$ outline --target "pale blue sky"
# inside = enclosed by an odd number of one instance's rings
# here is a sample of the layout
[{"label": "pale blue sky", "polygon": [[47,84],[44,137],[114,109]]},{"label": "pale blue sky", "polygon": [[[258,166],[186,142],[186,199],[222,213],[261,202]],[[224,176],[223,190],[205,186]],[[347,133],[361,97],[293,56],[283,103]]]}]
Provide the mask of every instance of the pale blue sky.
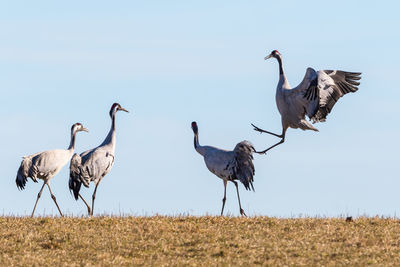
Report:
[{"label": "pale blue sky", "polygon": [[[207,170],[201,157],[194,149],[190,124],[194,119],[199,123],[200,143],[230,149],[245,138],[261,150],[278,141],[275,137],[258,134],[251,129],[250,122],[275,132],[280,132],[280,117],[275,104],[275,90],[278,78],[278,64],[272,60],[266,62],[262,59],[274,48],[281,52],[289,80],[294,87],[301,81],[308,66],[318,69],[338,69],[363,72],[359,91],[340,100],[326,122],[318,124],[319,133],[289,129],[285,143],[264,156],[255,155],[255,193],[240,188],[243,207],[248,215],[286,216],[392,215],[400,213],[400,181],[398,172],[400,127],[399,122],[400,45],[398,1],[329,2],[314,1],[70,1],[63,3],[51,1],[0,1],[0,114],[2,129],[0,134],[2,178],[0,182],[0,198],[3,214],[29,215],[41,185],[29,181],[25,190],[19,193],[15,184],[15,177],[22,156],[49,149],[66,148],[69,143],[69,129],[74,122],[82,122],[91,132],[80,133],[77,139],[76,153],[99,145],[111,127],[108,113],[111,103],[118,102],[132,113],[117,114],[117,141],[115,166],[98,187],[95,213],[148,215],[155,214],[219,214],[223,195],[222,181]],[[68,191],[68,169],[67,165],[50,183],[61,207],[67,214],[86,215],[83,203],[75,201]],[[57,214],[57,210],[46,189],[38,205],[37,214]],[[239,215],[235,188],[231,183],[228,187],[226,213]],[[81,190],[89,199],[93,189]]]}]

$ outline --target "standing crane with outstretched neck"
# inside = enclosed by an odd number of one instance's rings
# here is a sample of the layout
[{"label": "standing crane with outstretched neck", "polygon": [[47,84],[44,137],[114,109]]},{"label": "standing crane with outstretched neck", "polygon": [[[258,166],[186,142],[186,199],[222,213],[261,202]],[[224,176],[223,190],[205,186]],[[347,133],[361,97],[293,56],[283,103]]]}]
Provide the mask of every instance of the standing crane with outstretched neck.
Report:
[{"label": "standing crane with outstretched neck", "polygon": [[42,179],[44,182],[38,194],[31,216],[33,217],[36,207],[45,185],[47,185],[52,198],[56,205],[61,216],[63,216],[55,197],[52,192],[50,186],[50,179],[54,177],[70,160],[73,154],[75,145],[76,133],[80,131],[89,131],[80,123],[75,123],[71,128],[71,140],[68,149],[64,150],[65,149],[50,150],[23,157],[21,164],[17,173],[16,182],[18,189],[23,190],[27,182],[27,178],[31,178],[35,183],[38,179]]},{"label": "standing crane with outstretched neck", "polygon": [[319,131],[314,127],[305,119],[305,114],[309,117],[313,123],[325,121],[327,116],[331,111],[336,102],[344,95],[351,92],[357,92],[361,73],[355,72],[348,72],[337,70],[322,70],[316,71],[311,68],[307,68],[305,76],[302,82],[295,88],[291,88],[285,74],[282,63],[282,56],[277,50],[273,50],[265,59],[266,60],[272,57],[278,60],[279,66],[279,80],[276,92],[276,103],[281,116],[282,130],[282,134],[277,134],[261,129],[253,124],[254,130],[273,135],[282,139],[278,143],[264,150],[256,153],[264,154],[269,150],[285,141],[285,135],[288,128],[299,128],[303,130],[308,130]]},{"label": "standing crane with outstretched neck", "polygon": [[244,211],[241,206],[238,184],[235,180],[240,180],[247,190],[254,189],[253,184],[255,171],[253,163],[253,156],[252,154],[255,150],[251,143],[247,141],[242,141],[236,145],[233,151],[225,150],[210,146],[202,146],[199,144],[198,131],[198,127],[196,122],[192,122],[191,126],[194,133],[194,147],[197,152],[204,157],[204,160],[207,167],[212,173],[223,180],[224,190],[224,196],[222,200],[222,204],[221,217],[223,214],[226,198],[226,189],[228,181],[231,181],[236,187],[240,211],[240,214],[246,216]]},{"label": "standing crane with outstretched neck", "polygon": [[[70,165],[70,170],[69,189],[73,192],[75,199],[81,198],[84,203],[87,207],[89,215],[93,215],[94,209],[94,203],[98,186],[103,177],[110,171],[114,163],[114,157],[116,137],[115,116],[118,111],[123,111],[128,112],[126,109],[122,108],[120,104],[114,103],[111,108],[109,114],[111,118],[111,129],[103,142],[98,147],[84,152],[80,155],[76,154],[72,157]],[[88,188],[91,181],[96,185],[92,197],[92,207],[91,210],[88,204],[79,192],[82,184]]]}]

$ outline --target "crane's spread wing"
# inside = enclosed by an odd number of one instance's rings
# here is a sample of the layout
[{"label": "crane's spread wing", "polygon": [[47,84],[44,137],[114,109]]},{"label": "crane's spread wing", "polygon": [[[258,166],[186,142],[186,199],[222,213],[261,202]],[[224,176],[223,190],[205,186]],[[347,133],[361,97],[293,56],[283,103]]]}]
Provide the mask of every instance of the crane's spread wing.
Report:
[{"label": "crane's spread wing", "polygon": [[319,70],[318,73],[318,81],[319,103],[318,108],[314,115],[310,117],[313,122],[325,121],[327,116],[331,111],[334,105],[335,105],[339,98],[348,93],[352,92],[356,92],[358,88],[361,73],[340,71],[341,70]]},{"label": "crane's spread wing", "polygon": [[234,155],[235,162],[233,170],[237,179],[241,181],[247,190],[250,190],[250,186],[253,191],[254,191],[253,183],[254,179],[255,170],[253,162],[252,163],[253,158],[252,154],[255,150],[253,146],[250,142],[246,141],[241,141],[243,142],[238,143],[233,151]]},{"label": "crane's spread wing", "polygon": [[305,76],[302,82],[295,88],[291,92],[293,95],[292,99],[301,103],[304,108],[307,115],[313,122],[324,122],[339,98],[350,92],[357,92],[359,83],[361,73],[338,71],[340,70],[321,70],[317,72],[311,68],[308,68]]},{"label": "crane's spread wing", "polygon": [[315,113],[318,107],[319,97],[318,90],[316,90],[317,86],[317,82],[318,78],[317,73],[313,68],[307,68],[306,73],[302,81],[297,87],[287,92],[291,95],[287,99],[292,102],[290,103],[290,107],[299,109],[295,113],[300,115],[303,120],[306,113],[308,117],[312,117]]}]

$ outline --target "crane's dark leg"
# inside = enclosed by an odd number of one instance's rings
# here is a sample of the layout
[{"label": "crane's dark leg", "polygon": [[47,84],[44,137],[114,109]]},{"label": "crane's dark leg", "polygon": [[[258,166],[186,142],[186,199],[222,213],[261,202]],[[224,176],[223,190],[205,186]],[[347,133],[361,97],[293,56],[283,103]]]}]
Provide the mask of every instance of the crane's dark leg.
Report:
[{"label": "crane's dark leg", "polygon": [[236,181],[232,181],[235,185],[236,187],[238,199],[240,210],[240,214],[247,217],[247,216],[241,206],[240,198],[239,194],[238,183]]},{"label": "crane's dark leg", "polygon": [[90,207],[83,197],[82,197],[80,193],[78,193],[79,196],[84,203],[87,207],[88,211],[88,215],[90,216],[91,215],[91,211]]},{"label": "crane's dark leg", "polygon": [[37,199],[34,206],[31,217],[35,216],[34,215],[35,210],[39,199],[40,198],[45,185],[45,183],[43,183],[43,186],[42,186],[40,191],[39,192],[37,196]]},{"label": "crane's dark leg", "polygon": [[267,133],[275,136],[279,138],[283,138],[283,136],[281,135],[276,134],[262,129],[258,127],[253,124],[251,124],[254,128],[254,130],[259,132],[262,133]]},{"label": "crane's dark leg", "polygon": [[283,143],[284,143],[285,139],[285,135],[287,128],[283,128],[281,136],[277,136],[282,138],[279,142],[268,148],[262,151],[255,151],[256,153],[261,154],[266,154],[266,152],[275,147]]},{"label": "crane's dark leg", "polygon": [[97,188],[99,183],[97,183],[95,187],[94,192],[92,196],[92,205],[91,216],[93,216],[94,210],[94,203],[96,195]]},{"label": "crane's dark leg", "polygon": [[227,181],[225,180],[223,180],[224,188],[224,198],[222,199],[223,205],[222,203],[221,217],[223,214],[224,208],[226,200],[226,191]]},{"label": "crane's dark leg", "polygon": [[56,198],[53,194],[49,185],[49,184],[46,183],[50,192],[51,196],[51,197],[55,203],[62,218],[63,217],[64,217],[62,213],[56,200]]},{"label": "crane's dark leg", "polygon": [[266,152],[275,147],[285,142],[283,141],[286,139],[282,138],[281,141],[266,149],[262,151],[255,151],[256,153],[261,154],[266,154]]}]

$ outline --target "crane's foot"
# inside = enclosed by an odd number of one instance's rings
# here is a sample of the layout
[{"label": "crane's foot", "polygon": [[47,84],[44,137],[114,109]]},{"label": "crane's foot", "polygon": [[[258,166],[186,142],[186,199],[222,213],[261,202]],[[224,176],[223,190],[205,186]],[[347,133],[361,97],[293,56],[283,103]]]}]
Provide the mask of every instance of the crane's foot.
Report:
[{"label": "crane's foot", "polygon": [[265,151],[255,151],[255,153],[262,155],[266,155],[267,153],[266,154],[267,150],[263,150]]},{"label": "crane's foot", "polygon": [[261,155],[265,155],[266,153],[270,148],[266,149],[262,151],[257,151],[255,150],[257,149],[253,148],[254,153],[261,154]]},{"label": "crane's foot", "polygon": [[240,213],[242,216],[247,217],[247,216],[242,208],[241,210],[240,208]]},{"label": "crane's foot", "polygon": [[258,127],[253,124],[250,125],[252,125],[254,130],[260,132],[261,133],[265,133],[266,131]]},{"label": "crane's foot", "polygon": [[250,125],[252,125],[254,130],[259,132],[261,133],[265,133],[275,136],[279,138],[284,138],[284,134],[281,134],[281,135],[270,132],[262,129],[258,127],[253,124]]},{"label": "crane's foot", "polygon": [[90,217],[91,213],[91,210],[88,206],[88,214]]}]

